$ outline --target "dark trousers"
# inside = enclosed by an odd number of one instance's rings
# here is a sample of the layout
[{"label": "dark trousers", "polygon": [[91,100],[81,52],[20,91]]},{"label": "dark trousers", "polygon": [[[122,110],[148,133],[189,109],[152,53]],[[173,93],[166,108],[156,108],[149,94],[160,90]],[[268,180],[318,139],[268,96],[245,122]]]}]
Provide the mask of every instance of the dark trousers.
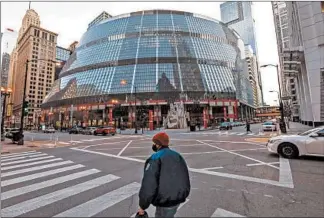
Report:
[{"label": "dark trousers", "polygon": [[158,217],[169,217],[173,218],[176,213],[179,206],[180,205],[175,205],[177,206],[169,207],[156,207],[155,217],[157,218]]}]

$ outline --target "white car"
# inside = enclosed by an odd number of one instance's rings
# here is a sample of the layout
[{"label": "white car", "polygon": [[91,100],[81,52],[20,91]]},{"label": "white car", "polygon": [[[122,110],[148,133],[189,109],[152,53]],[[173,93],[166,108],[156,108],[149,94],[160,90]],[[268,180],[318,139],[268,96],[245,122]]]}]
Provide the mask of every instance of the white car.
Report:
[{"label": "white car", "polygon": [[262,127],[263,131],[277,131],[277,127],[276,123],[271,121],[266,121],[268,122],[263,123]]},{"label": "white car", "polygon": [[55,129],[52,127],[48,127],[50,128],[45,129],[44,132],[45,133],[55,133]]},{"label": "white car", "polygon": [[273,153],[277,153],[281,155],[286,158],[294,158],[300,156],[306,155],[315,156],[324,156],[324,126],[309,130],[303,133],[296,135],[283,135],[271,138],[267,144],[267,148],[269,152]]}]

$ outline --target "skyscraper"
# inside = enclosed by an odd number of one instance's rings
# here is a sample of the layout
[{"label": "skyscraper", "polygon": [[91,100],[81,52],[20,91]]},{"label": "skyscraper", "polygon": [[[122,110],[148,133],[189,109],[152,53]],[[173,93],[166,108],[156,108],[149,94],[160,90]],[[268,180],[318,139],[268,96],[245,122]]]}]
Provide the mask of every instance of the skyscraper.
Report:
[{"label": "skyscraper", "polygon": [[253,17],[252,2],[225,2],[220,5],[221,15],[221,20],[229,27],[234,29],[240,36],[246,46],[250,46],[252,48],[252,52],[256,59],[256,65],[257,76],[256,76],[258,83],[258,87],[251,83],[252,87],[254,87],[254,92],[257,93],[256,96],[261,96],[261,105],[263,105],[263,98],[261,78],[258,61],[258,53],[256,40],[255,29],[255,21]]},{"label": "skyscraper", "polygon": [[221,20],[228,26],[232,28],[239,34],[243,41],[246,45],[248,44],[252,46],[253,53],[257,55],[257,46],[255,32],[255,22],[253,17],[252,8],[252,2],[225,2],[220,5],[221,13]]},{"label": "skyscraper", "polygon": [[14,114],[19,117],[21,112],[26,66],[27,60],[29,60],[27,71],[26,96],[29,103],[29,113],[27,117],[29,124],[36,124],[36,113],[39,109],[43,99],[49,91],[54,81],[55,71],[55,64],[45,60],[51,60],[55,63],[56,47],[56,42],[57,34],[40,27],[40,20],[38,14],[32,9],[28,9],[23,19],[18,38],[16,51],[17,53],[16,66],[13,73],[14,82],[13,80],[14,87],[13,88],[14,92],[13,101],[14,106],[13,111]]},{"label": "skyscraper", "polygon": [[281,85],[282,96],[291,96],[291,101],[286,103],[290,105],[286,107],[291,113],[293,119],[298,121],[299,117],[299,97],[297,96],[298,92],[296,90],[296,79],[288,74],[284,74],[284,55],[285,57],[284,50],[289,49],[290,45],[289,35],[288,16],[287,6],[286,2],[272,2],[272,6],[274,18],[274,22],[277,41],[278,52],[280,67],[280,73],[279,78]]},{"label": "skyscraper", "polygon": [[88,24],[88,29],[95,25],[96,24],[97,24],[102,21],[108,18],[109,18],[113,17],[108,13],[104,11],[99,15],[92,21]]},{"label": "skyscraper", "polygon": [[[289,39],[289,48],[284,50],[284,58],[283,62],[284,66],[283,72],[284,74],[294,78],[296,85],[295,89],[298,94],[300,107],[299,109],[300,121],[305,124],[316,126],[323,125],[324,123],[324,41],[323,33],[324,17],[321,8],[321,2],[286,2],[288,23]],[[293,96],[292,101],[298,100]]]},{"label": "skyscraper", "polygon": [[2,59],[1,74],[1,86],[4,87],[8,87],[8,77],[9,69],[10,59],[10,55],[7,53],[3,53]]}]

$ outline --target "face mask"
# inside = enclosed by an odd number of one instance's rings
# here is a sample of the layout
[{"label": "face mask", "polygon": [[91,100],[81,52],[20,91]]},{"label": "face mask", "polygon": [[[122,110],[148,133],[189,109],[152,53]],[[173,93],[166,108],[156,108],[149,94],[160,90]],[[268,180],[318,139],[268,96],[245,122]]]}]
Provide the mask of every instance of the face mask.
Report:
[{"label": "face mask", "polygon": [[154,143],[152,146],[152,150],[155,152],[157,152],[158,149],[156,145]]}]

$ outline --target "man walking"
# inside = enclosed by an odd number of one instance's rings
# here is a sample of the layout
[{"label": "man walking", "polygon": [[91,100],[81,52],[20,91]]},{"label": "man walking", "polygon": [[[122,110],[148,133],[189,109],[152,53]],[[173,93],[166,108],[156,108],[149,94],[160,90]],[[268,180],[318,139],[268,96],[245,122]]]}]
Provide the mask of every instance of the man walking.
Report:
[{"label": "man walking", "polygon": [[247,135],[250,131],[251,134],[252,132],[250,129],[250,124],[248,120],[246,120],[246,127]]},{"label": "man walking", "polygon": [[153,143],[152,148],[155,153],[148,159],[146,161],[144,168],[144,174],[141,187],[139,194],[139,207],[138,215],[144,215],[145,211],[151,204],[156,206],[156,210],[155,217],[174,217],[181,202],[184,203],[190,192],[190,184],[188,168],[185,161],[181,155],[173,150],[169,149],[169,137],[165,132],[157,133],[152,139]]}]

